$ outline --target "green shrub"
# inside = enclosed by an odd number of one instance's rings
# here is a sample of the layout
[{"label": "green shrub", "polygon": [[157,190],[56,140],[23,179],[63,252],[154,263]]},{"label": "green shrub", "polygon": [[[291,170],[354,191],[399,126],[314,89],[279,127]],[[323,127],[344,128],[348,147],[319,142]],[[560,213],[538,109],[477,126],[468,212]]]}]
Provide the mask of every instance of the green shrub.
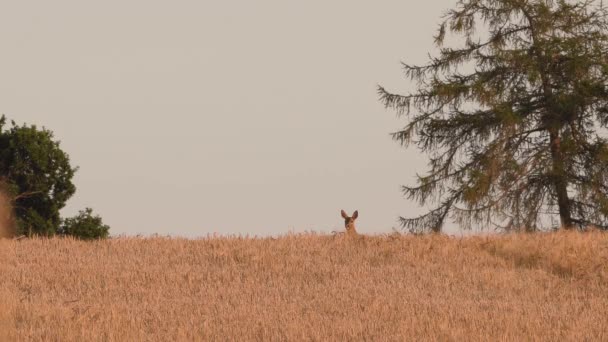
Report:
[{"label": "green shrub", "polygon": [[109,226],[103,224],[101,217],[97,215],[93,215],[92,208],[86,208],[85,210],[81,210],[77,216],[63,220],[60,226],[59,233],[66,236],[71,236],[85,240],[101,239],[109,237]]}]

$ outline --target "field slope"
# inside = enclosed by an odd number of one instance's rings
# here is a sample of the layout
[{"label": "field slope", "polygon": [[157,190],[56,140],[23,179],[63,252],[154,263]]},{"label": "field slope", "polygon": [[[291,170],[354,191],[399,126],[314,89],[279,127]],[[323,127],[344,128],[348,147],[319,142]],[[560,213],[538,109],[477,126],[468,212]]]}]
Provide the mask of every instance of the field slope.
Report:
[{"label": "field slope", "polygon": [[119,238],[89,243],[66,239],[0,240],[0,340],[94,341],[253,340],[376,340],[455,340],[513,341],[532,340],[608,341],[608,234],[594,233],[563,233],[466,238],[394,236],[353,239],[313,235],[293,235],[275,239],[215,238],[196,240],[157,238]]}]

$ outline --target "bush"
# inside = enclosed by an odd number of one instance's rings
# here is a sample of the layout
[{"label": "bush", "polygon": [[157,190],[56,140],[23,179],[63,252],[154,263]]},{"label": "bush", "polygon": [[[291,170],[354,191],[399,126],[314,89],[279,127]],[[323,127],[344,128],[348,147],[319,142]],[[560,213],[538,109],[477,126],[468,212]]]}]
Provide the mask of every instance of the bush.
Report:
[{"label": "bush", "polygon": [[61,235],[70,236],[86,240],[101,239],[109,237],[109,226],[103,224],[101,217],[97,215],[93,215],[92,208],[87,208],[84,210],[80,211],[77,216],[70,218],[64,219],[60,227],[59,232]]}]

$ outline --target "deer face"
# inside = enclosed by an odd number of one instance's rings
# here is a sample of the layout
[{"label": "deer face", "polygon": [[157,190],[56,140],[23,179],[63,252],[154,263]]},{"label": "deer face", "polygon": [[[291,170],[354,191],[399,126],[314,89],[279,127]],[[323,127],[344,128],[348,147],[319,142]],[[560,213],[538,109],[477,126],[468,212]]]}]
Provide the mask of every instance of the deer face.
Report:
[{"label": "deer face", "polygon": [[356,218],[357,220],[358,215],[358,211],[355,211],[352,216],[353,217],[349,217],[344,210],[341,210],[341,216],[344,218],[346,231],[349,233],[356,234],[355,223]]}]

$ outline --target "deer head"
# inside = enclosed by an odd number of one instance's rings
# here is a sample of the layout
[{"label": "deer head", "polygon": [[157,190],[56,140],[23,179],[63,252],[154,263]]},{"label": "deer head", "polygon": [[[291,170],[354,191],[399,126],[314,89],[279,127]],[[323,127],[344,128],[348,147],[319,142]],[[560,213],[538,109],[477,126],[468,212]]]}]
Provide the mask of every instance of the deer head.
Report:
[{"label": "deer head", "polygon": [[357,234],[355,227],[355,220],[357,219],[358,215],[358,211],[355,211],[351,217],[348,216],[344,210],[341,210],[341,215],[343,219],[344,217],[345,222],[345,226],[347,233],[352,234]]}]

